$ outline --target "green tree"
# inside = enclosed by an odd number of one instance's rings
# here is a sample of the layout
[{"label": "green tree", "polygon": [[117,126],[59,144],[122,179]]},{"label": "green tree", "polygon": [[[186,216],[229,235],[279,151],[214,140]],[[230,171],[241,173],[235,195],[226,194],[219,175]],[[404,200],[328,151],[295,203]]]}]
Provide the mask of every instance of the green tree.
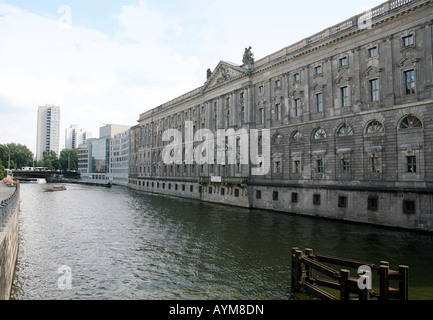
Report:
[{"label": "green tree", "polygon": [[10,155],[10,169],[20,169],[25,166],[33,166],[33,153],[25,146],[20,144],[12,143],[8,143],[10,144],[0,145],[0,159],[4,166],[9,167],[9,153]]},{"label": "green tree", "polygon": [[78,149],[63,149],[60,154],[59,163],[60,161],[60,168],[62,171],[73,170],[78,170]]},{"label": "green tree", "polygon": [[2,178],[6,177],[6,171],[3,165],[1,159],[0,161],[0,179],[4,179]]},{"label": "green tree", "polygon": [[58,158],[56,152],[52,150],[51,152],[45,151],[43,153],[43,163],[42,167],[46,167],[50,170],[59,170],[60,168],[60,163]]}]

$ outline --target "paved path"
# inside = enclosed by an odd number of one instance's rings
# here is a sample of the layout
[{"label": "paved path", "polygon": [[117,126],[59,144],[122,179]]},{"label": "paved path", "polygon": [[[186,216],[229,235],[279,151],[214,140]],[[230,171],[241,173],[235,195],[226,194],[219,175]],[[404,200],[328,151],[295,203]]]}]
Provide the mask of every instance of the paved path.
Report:
[{"label": "paved path", "polygon": [[7,187],[7,186],[4,182],[0,180],[0,201],[4,200],[8,198],[14,193],[15,189],[14,187]]}]

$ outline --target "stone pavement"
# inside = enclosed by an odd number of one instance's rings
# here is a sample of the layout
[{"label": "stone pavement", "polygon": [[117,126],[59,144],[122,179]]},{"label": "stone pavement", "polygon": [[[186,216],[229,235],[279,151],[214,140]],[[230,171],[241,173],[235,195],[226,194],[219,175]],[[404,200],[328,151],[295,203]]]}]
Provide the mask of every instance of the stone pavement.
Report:
[{"label": "stone pavement", "polygon": [[2,181],[0,181],[0,201],[6,200],[8,198],[14,193],[15,189],[15,187],[9,187]]}]

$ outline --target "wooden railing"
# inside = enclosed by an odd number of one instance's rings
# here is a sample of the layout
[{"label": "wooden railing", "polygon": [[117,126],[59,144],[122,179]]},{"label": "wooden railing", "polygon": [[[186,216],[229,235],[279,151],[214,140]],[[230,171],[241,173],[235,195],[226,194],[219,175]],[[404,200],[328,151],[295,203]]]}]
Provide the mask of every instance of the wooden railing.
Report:
[{"label": "wooden railing", "polygon": [[[385,261],[381,261],[379,267],[372,263],[323,255],[313,254],[313,249],[305,249],[304,253],[297,248],[292,248],[292,267],[291,284],[293,293],[304,292],[321,299],[332,300],[368,300],[374,298],[380,300],[388,300],[393,299],[408,300],[408,266],[400,265],[398,271],[389,270],[389,263]],[[366,285],[366,282],[372,283],[371,279],[373,271],[377,271],[379,278],[379,293],[375,292],[371,286]],[[364,273],[352,278],[349,270],[345,269],[336,270],[328,264],[360,270],[360,266],[364,269]],[[390,281],[396,281],[398,284],[398,289],[390,287]],[[339,292],[339,296],[332,295],[332,290]],[[315,277],[316,273],[320,273],[323,277]],[[325,288],[332,289],[326,292]]]}]

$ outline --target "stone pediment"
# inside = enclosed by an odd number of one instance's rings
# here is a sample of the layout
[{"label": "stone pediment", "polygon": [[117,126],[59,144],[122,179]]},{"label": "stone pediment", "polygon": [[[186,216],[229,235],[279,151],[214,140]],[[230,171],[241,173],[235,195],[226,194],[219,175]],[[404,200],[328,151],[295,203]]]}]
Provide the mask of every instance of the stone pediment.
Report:
[{"label": "stone pediment", "polygon": [[234,80],[245,76],[249,74],[249,70],[243,68],[232,63],[228,62],[221,61],[210,75],[203,88],[203,91],[213,88]]}]

